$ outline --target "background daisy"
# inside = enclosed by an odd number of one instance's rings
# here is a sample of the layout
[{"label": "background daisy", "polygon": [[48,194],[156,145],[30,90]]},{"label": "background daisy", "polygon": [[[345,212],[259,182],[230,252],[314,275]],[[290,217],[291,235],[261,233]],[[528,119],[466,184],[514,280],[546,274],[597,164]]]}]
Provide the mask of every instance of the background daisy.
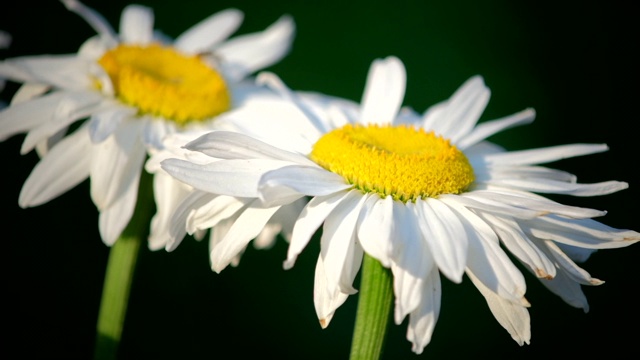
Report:
[{"label": "background daisy", "polygon": [[[262,30],[284,11],[293,15],[299,27],[295,49],[284,61],[273,68],[291,88],[326,92],[358,100],[371,58],[395,54],[402,58],[411,76],[405,101],[419,109],[446,98],[470,75],[483,74],[494,96],[482,119],[491,119],[532,105],[537,111],[536,123],[498,135],[493,140],[511,150],[574,142],[607,143],[611,149],[607,153],[564,161],[557,166],[578,175],[581,182],[601,181],[602,174],[631,183],[627,190],[600,198],[571,199],[571,203],[610,211],[605,220],[611,226],[636,228],[637,211],[634,203],[639,197],[638,176],[631,165],[638,153],[627,126],[632,116],[633,93],[626,87],[638,57],[632,52],[638,33],[632,28],[631,9],[598,2],[585,2],[579,8],[538,2],[513,3],[502,1],[483,3],[412,5],[390,7],[363,2],[324,1],[322,6],[283,2],[218,2],[214,3],[186,2],[177,10],[174,2],[152,2],[157,18],[175,17],[176,21],[162,27],[167,34],[176,35],[206,14],[232,6],[265,15],[245,19],[241,32]],[[158,358],[209,356],[212,324],[226,324],[216,348],[252,355],[269,354],[295,359],[300,353],[319,358],[336,357],[348,352],[355,300],[347,301],[328,329],[320,330],[310,301],[315,254],[309,247],[297,262],[294,270],[282,273],[281,265],[284,243],[267,254],[248,251],[243,259],[254,265],[216,275],[199,265],[206,260],[206,243],[186,242],[172,254],[142,252],[138,270],[147,280],[132,293],[132,314],[124,334],[123,352],[133,357],[145,354]],[[10,270],[18,275],[9,277],[11,317],[7,352],[18,340],[31,339],[43,346],[27,349],[36,356],[56,354],[83,357],[91,352],[96,309],[107,252],[98,241],[81,242],[66,237],[66,221],[76,221],[76,231],[98,239],[94,206],[86,199],[87,183],[47,205],[25,211],[17,208],[17,197],[23,180],[37,161],[35,154],[19,157],[20,139],[9,139],[0,146],[15,176],[3,176],[4,191],[0,199],[5,212],[4,221],[15,229],[32,229],[35,222],[48,233],[9,238]],[[608,282],[597,288],[585,289],[591,308],[589,315],[570,307],[531,281],[528,292],[535,336],[531,346],[518,347],[494,320],[474,287],[444,285],[443,309],[433,341],[425,350],[424,357],[469,356],[484,352],[501,357],[538,358],[557,348],[576,344],[572,351],[576,356],[592,354],[593,348],[577,344],[595,343],[612,351],[631,352],[635,346],[633,332],[606,331],[638,322],[640,311],[627,299],[638,271],[634,263],[640,254],[637,247],[594,254],[587,265],[591,274]],[[57,5],[26,1],[16,3],[16,13],[2,12],[2,24],[15,37],[10,49],[1,52],[6,55],[73,52],[93,31],[77,32],[86,25],[81,19],[69,19],[68,29],[54,20],[70,15]],[[387,358],[418,358],[409,351],[402,325],[390,328],[386,354]],[[125,2],[114,1],[107,6],[89,2],[114,24]],[[246,323],[260,336],[249,349],[245,344]],[[159,346],[157,340],[169,334],[173,337]],[[24,19],[39,19],[40,29]],[[43,242],[35,236],[61,240]],[[256,297],[263,305],[254,312]],[[233,298],[220,296],[221,292],[236,294]],[[397,27],[379,26],[393,21]],[[292,311],[300,316],[282,316]]]}]

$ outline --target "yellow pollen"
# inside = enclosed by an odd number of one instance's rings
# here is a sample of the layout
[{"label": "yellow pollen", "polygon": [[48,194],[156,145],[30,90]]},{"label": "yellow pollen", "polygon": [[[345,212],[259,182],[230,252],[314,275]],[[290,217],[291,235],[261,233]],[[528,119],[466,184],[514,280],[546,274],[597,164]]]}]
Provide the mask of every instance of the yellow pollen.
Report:
[{"label": "yellow pollen", "polygon": [[153,44],[147,46],[121,45],[106,52],[99,61],[113,83],[115,94],[122,102],[138,108],[140,114],[147,114],[172,120],[182,125],[192,121],[198,121],[213,117],[230,109],[231,100],[225,81],[221,75],[202,61],[198,56],[189,56],[181,54],[169,47]]},{"label": "yellow pollen", "polygon": [[311,159],[327,170],[339,174],[355,187],[365,193],[376,193],[383,197],[390,195],[396,200],[406,202],[428,197],[436,197],[441,194],[458,194],[464,192],[474,180],[473,169],[465,155],[448,141],[433,133],[407,126],[348,125],[327,133],[316,142],[310,155]]}]

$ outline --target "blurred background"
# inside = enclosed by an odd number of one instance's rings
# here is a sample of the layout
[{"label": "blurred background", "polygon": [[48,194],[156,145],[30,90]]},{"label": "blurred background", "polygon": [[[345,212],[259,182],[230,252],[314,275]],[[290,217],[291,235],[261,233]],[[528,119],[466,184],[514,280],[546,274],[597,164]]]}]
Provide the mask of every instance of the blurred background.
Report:
[{"label": "blurred background", "polygon": [[[236,34],[261,31],[287,12],[295,18],[298,32],[290,55],[272,68],[292,89],[326,93],[360,101],[369,65],[375,58],[396,55],[405,63],[408,78],[405,104],[421,112],[433,103],[446,99],[470,76],[482,74],[493,95],[481,120],[495,119],[532,106],[538,112],[535,123],[496,135],[491,140],[512,150],[572,143],[608,143],[610,152],[548,164],[576,174],[579,182],[627,181],[631,188],[615,194],[592,198],[557,198],[564,203],[610,211],[601,221],[613,227],[640,230],[637,116],[638,24],[630,3],[597,1],[563,2],[493,0],[489,1],[221,1],[138,1],[155,9],[155,27],[173,37],[213,13],[233,6],[245,12],[245,21]],[[173,252],[141,250],[121,345],[121,359],[217,358],[348,359],[358,296],[353,296],[338,310],[328,329],[320,329],[311,299],[318,243],[309,244],[292,270],[282,270],[287,245],[282,240],[270,251],[248,249],[238,268],[228,268],[218,275],[209,269],[207,243],[187,239]],[[43,206],[22,209],[17,206],[20,188],[37,161],[36,153],[18,154],[24,135],[17,135],[0,143],[3,165],[0,196],[5,260],[3,275],[3,335],[0,356],[4,358],[91,359],[103,277],[109,249],[100,241],[97,228],[98,213],[90,200],[88,181]],[[467,358],[486,355],[501,358],[537,358],[550,354],[593,355],[594,351],[612,356],[637,353],[637,326],[640,316],[637,300],[639,244],[623,249],[597,251],[583,266],[593,276],[606,282],[601,286],[583,288],[590,304],[589,314],[568,305],[548,291],[526,272],[532,329],[531,344],[520,347],[493,318],[483,299],[467,278],[458,286],[444,280],[441,314],[431,343],[419,357],[405,338],[406,324],[390,325],[384,359]],[[12,34],[11,48],[0,50],[0,58],[26,55],[75,53],[82,42],[94,34],[91,27],[57,1],[23,0],[0,12],[0,29]],[[120,12],[129,1],[85,1],[118,28]],[[17,86],[8,82],[0,98],[7,102]]]}]

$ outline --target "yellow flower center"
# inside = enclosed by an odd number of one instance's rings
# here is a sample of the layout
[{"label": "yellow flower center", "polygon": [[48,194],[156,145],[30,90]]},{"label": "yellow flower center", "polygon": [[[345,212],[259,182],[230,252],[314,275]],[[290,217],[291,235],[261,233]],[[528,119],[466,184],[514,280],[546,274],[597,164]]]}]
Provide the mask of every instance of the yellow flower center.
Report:
[{"label": "yellow flower center", "polygon": [[139,109],[139,113],[163,117],[181,124],[210,118],[228,110],[231,102],[230,95],[225,82],[221,75],[203,62],[198,56],[187,56],[179,53],[171,48],[155,44],[147,46],[121,45],[106,52],[99,61],[113,83],[115,94],[121,101]]},{"label": "yellow flower center", "polygon": [[465,155],[448,141],[433,133],[407,126],[347,125],[327,133],[316,142],[310,155],[311,159],[327,170],[339,174],[358,189],[366,193],[374,192],[383,197],[390,195],[395,199],[403,202],[414,201],[419,198],[436,197],[441,194],[460,194],[474,181],[473,169]]}]

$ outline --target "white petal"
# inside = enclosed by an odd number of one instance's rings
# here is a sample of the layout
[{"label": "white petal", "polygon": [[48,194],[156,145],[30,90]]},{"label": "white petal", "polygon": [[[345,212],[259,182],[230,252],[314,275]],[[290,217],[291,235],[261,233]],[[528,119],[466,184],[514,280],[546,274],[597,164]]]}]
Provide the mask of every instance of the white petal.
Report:
[{"label": "white petal", "polygon": [[362,110],[360,118],[360,123],[367,124],[391,124],[395,118],[403,101],[405,92],[406,80],[406,72],[403,64],[397,57],[388,57],[384,59],[376,59],[370,66],[362,100]]},{"label": "white petal", "polygon": [[196,54],[208,50],[211,46],[215,45],[228,38],[231,34],[235,32],[242,23],[244,16],[243,12],[237,9],[225,9],[210,16],[189,29],[175,39],[174,46],[183,52],[189,54]]},{"label": "white petal", "polygon": [[488,288],[469,270],[467,274],[474,284],[485,298],[492,313],[501,326],[506,329],[515,341],[520,345],[529,344],[531,336],[530,323],[530,317],[528,311],[525,306],[515,303],[503,298]]},{"label": "white petal", "polygon": [[25,83],[20,86],[11,99],[11,106],[25,101],[31,100],[44,94],[50,90],[51,86],[47,84]]},{"label": "white petal", "polygon": [[445,102],[436,105],[427,110],[423,116],[423,128],[435,131],[435,133],[449,139],[454,143],[471,131],[481,116],[490,98],[490,91],[485,85],[481,76],[474,76],[468,80]]},{"label": "white petal", "polygon": [[556,274],[556,268],[554,264],[528,237],[520,227],[516,221],[505,217],[496,216],[486,213],[481,213],[480,216],[491,226],[507,249],[521,261],[528,266],[533,273],[538,277],[552,279]]},{"label": "white petal", "polygon": [[62,129],[66,128],[75,121],[86,117],[96,110],[96,106],[100,100],[99,94],[92,92],[65,92],[65,96],[58,102],[50,114],[48,114],[48,119],[37,127],[32,129],[27,135],[21,147],[21,153],[27,153],[38,144],[53,136]]},{"label": "white petal", "polygon": [[496,199],[489,196],[482,197],[473,195],[473,191],[469,193],[464,193],[461,195],[447,194],[439,196],[442,199],[450,199],[459,203],[468,208],[475,209],[502,215],[510,216],[523,219],[529,219],[544,215],[548,212],[546,211],[538,211],[522,206],[514,206],[500,201],[500,195],[496,193]]},{"label": "white petal", "polygon": [[463,150],[499,132],[508,128],[533,122],[535,115],[535,110],[531,108],[527,108],[527,109],[512,115],[499,119],[484,122],[477,125],[471,132],[459,139],[456,144],[458,148]]},{"label": "white petal", "polygon": [[412,351],[417,354],[421,354],[423,350],[429,343],[439,316],[441,301],[441,284],[438,271],[434,268],[425,279],[423,284],[420,305],[411,313],[407,330],[407,340],[412,341]]},{"label": "white petal", "polygon": [[475,274],[484,285],[503,298],[518,303],[525,301],[523,297],[526,291],[526,284],[523,276],[504,251],[500,248],[497,236],[489,226],[481,219],[463,206],[449,199],[441,199],[456,212],[464,225],[467,233],[469,244],[469,254],[467,262],[467,269]]},{"label": "white petal", "polygon": [[269,206],[288,203],[305,195],[312,196],[321,196],[343,191],[352,188],[353,186],[345,182],[344,178],[332,172],[316,167],[289,165],[267,172],[261,177],[259,187],[259,195],[264,204]]},{"label": "white petal", "polygon": [[406,315],[418,308],[422,291],[423,280],[435,265],[433,258],[429,252],[426,244],[423,240],[417,222],[412,203],[403,204],[395,201],[393,207],[393,225],[392,260],[393,284],[395,296],[395,302],[394,317],[396,324],[400,324]]},{"label": "white petal", "polygon": [[583,184],[569,183],[544,179],[522,179],[515,178],[511,179],[497,179],[489,181],[491,184],[509,187],[533,192],[542,193],[562,194],[576,196],[597,196],[610,194],[628,188],[628,183],[617,181],[610,181],[588,184]]},{"label": "white petal", "polygon": [[298,256],[306,246],[311,238],[330,213],[337,207],[349,193],[344,191],[341,193],[331,194],[327,196],[320,196],[312,198],[301,212],[296,221],[293,230],[291,241],[287,254],[287,259],[283,265],[284,269],[290,269],[294,264]]},{"label": "white petal", "polygon": [[22,82],[36,83],[50,85],[56,88],[68,90],[83,91],[91,90],[93,85],[89,70],[91,63],[85,59],[72,55],[40,55],[8,59],[0,64],[0,76],[11,80]]},{"label": "white petal", "polygon": [[144,162],[146,152],[139,139],[139,132],[142,125],[137,122],[131,122],[122,125],[114,135],[101,143],[94,145],[94,153],[90,170],[91,186],[91,197],[100,211],[108,208],[131,187],[135,185],[137,192],[137,184]]},{"label": "white petal", "polygon": [[579,220],[567,219],[555,216],[547,216],[532,222],[524,222],[527,231],[537,238],[552,240],[573,246],[592,249],[602,249],[626,247],[640,240],[640,233],[630,230],[620,229],[616,229],[591,219],[581,219]]},{"label": "white petal", "polygon": [[19,197],[19,205],[24,208],[43,204],[56,197],[77,185],[89,177],[89,171],[92,160],[92,150],[86,126],[78,129],[57,144],[34,168],[22,187]]},{"label": "white petal", "polygon": [[[148,245],[150,250],[157,250],[165,247],[170,243],[176,242],[171,236],[171,220],[172,216],[182,200],[189,194],[191,188],[162,172],[153,175],[153,188],[156,211],[151,220],[150,233],[148,237]],[[182,226],[184,229],[184,221]]]},{"label": "white petal", "polygon": [[191,162],[178,159],[169,159],[161,161],[161,167],[171,175],[177,179],[195,188],[200,190],[217,194],[241,197],[258,197],[258,183],[260,176],[269,170],[279,167],[285,164],[281,161],[265,160],[228,160],[218,161],[203,165],[195,164]]},{"label": "white petal", "polygon": [[200,231],[215,227],[219,222],[232,217],[238,212],[244,210],[242,209],[251,204],[255,200],[250,198],[239,198],[221,195],[208,194],[203,198],[209,200],[206,202],[197,202],[198,206],[193,206],[192,210],[189,214],[186,220],[186,229],[189,234],[194,234]]},{"label": "white petal", "polygon": [[483,155],[476,157],[475,154],[470,154],[469,159],[471,164],[474,169],[474,174],[477,181],[486,182],[494,179],[511,178],[538,178],[573,183],[577,183],[577,177],[574,175],[565,171],[538,166],[517,166],[511,165],[501,166],[497,165],[485,167],[481,159]]},{"label": "white petal", "polygon": [[99,230],[102,240],[106,245],[111,246],[116,242],[129,222],[133,214],[136,204],[140,174],[140,169],[139,167],[131,182],[128,182],[126,188],[122,189],[122,194],[111,202],[108,207],[100,211],[99,220]]},{"label": "white petal", "polygon": [[154,16],[153,11],[151,8],[144,6],[132,4],[125,7],[122,13],[120,21],[120,29],[119,31],[122,42],[129,44],[134,44],[145,45],[150,43],[153,38],[153,30]]},{"label": "white petal", "polygon": [[583,285],[600,285],[604,283],[604,281],[591,277],[589,273],[575,264],[554,242],[545,239],[544,244],[546,245],[548,252],[555,260],[558,267],[564,270],[567,275],[574,281]]},{"label": "white petal", "polygon": [[264,208],[254,207],[250,206],[243,212],[233,224],[223,239],[215,247],[211,249],[210,259],[212,268],[215,272],[219,273],[230,264],[231,260],[243,250],[249,242],[257,236],[270,218],[280,207]]},{"label": "white petal", "polygon": [[279,231],[281,236],[290,244],[293,234],[293,229],[297,222],[298,218],[307,204],[309,202],[307,198],[302,198],[290,204],[281,207],[274,215],[270,220],[270,222],[277,222],[280,226],[281,230]]},{"label": "white petal", "polygon": [[340,289],[341,292],[349,294],[355,293],[352,284],[344,281],[343,270],[352,266],[350,262],[354,259],[348,255],[353,252],[355,244],[354,238],[356,225],[360,210],[366,198],[357,190],[352,190],[347,194],[327,217],[324,222],[321,239],[321,254],[327,279],[327,283],[330,290],[334,286]]},{"label": "white petal", "polygon": [[572,144],[570,145],[563,145],[534,149],[491,154],[484,157],[485,164],[514,165],[528,165],[548,163],[568,158],[593,154],[603,152],[608,150],[607,144]]},{"label": "white petal", "polygon": [[234,79],[239,80],[256,71],[272,65],[281,60],[290,50],[293,40],[295,32],[295,24],[292,17],[288,15],[283,15],[278,20],[263,31],[239,36],[233,38],[223,43],[219,46],[213,49],[214,53],[222,59],[223,66],[229,71],[229,76]]},{"label": "white petal", "polygon": [[136,109],[129,107],[119,107],[93,113],[89,122],[89,131],[91,138],[94,143],[99,143],[103,141],[115,132],[119,126],[125,119],[134,117],[136,113]]},{"label": "white petal", "polygon": [[185,148],[193,151],[197,151],[212,157],[222,159],[264,159],[281,160],[306,165],[317,166],[314,162],[302,155],[283,150],[251,137],[240,133],[225,131],[214,131],[200,136],[186,144]]},{"label": "white petal", "polygon": [[563,271],[557,271],[556,276],[552,279],[539,278],[540,282],[553,293],[557,295],[561,298],[568,304],[574,307],[583,309],[586,314],[589,310],[589,307],[587,299],[582,290],[581,285],[572,279]]},{"label": "white petal", "polygon": [[418,217],[418,223],[423,237],[431,252],[438,267],[447,278],[456,283],[460,283],[466,266],[466,262],[468,251],[467,237],[465,233],[465,228],[455,213],[446,205],[439,200],[435,199],[428,199],[416,201],[416,214]]},{"label": "white petal", "polygon": [[321,326],[323,329],[328,326],[337,308],[341,306],[346,300],[349,294],[340,292],[339,289],[334,286],[329,286],[322,258],[323,257],[319,256],[316,264],[314,280],[314,289],[313,293],[315,310]]},{"label": "white petal", "polygon": [[357,228],[358,240],[366,253],[381,262],[384,267],[389,268],[391,265],[391,242],[393,215],[393,199],[390,195],[384,198],[380,198],[377,194],[369,195],[364,205],[360,215]]}]

